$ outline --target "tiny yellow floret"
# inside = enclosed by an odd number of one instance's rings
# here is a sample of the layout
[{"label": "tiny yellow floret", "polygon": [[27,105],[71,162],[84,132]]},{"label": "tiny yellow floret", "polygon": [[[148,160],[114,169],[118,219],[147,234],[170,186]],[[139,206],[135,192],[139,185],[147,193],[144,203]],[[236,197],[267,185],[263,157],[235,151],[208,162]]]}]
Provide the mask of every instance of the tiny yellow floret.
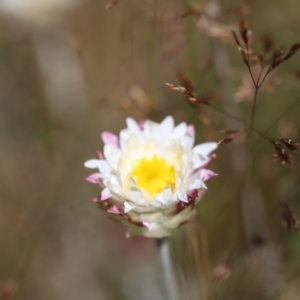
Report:
[{"label": "tiny yellow floret", "polygon": [[152,196],[154,196],[162,191],[166,186],[170,186],[172,190],[174,190],[175,182],[175,170],[173,166],[169,164],[162,158],[160,158],[155,155],[151,158],[144,158],[138,161],[133,169],[131,173],[131,177],[133,177],[136,181],[137,187],[144,189]]}]

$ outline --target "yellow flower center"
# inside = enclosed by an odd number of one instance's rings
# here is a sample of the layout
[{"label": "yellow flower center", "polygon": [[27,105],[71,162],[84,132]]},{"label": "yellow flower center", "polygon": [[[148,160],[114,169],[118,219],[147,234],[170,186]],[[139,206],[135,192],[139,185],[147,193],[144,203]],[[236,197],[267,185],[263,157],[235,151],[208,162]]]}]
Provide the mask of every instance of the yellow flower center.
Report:
[{"label": "yellow flower center", "polygon": [[131,177],[135,178],[138,189],[139,188],[145,189],[152,197],[159,193],[167,186],[171,186],[172,191],[174,189],[175,181],[175,170],[173,166],[169,164],[167,164],[165,160],[156,156],[151,157],[153,158],[144,158],[137,162],[131,173]]}]

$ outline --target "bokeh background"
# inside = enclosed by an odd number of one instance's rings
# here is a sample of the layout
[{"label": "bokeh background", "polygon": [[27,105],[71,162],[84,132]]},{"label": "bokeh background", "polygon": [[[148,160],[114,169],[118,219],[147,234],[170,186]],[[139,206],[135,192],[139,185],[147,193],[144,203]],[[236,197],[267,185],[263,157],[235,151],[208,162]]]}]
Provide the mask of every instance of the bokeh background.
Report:
[{"label": "bokeh background", "polygon": [[[114,222],[91,201],[100,192],[99,188],[84,182],[90,171],[83,168],[83,162],[96,156],[96,150],[102,148],[100,133],[106,129],[116,133],[125,126],[125,119],[128,115],[138,119],[150,118],[159,121],[170,113],[178,122],[185,121],[195,124],[198,142],[216,141],[226,138],[219,130],[242,129],[250,114],[254,90],[247,70],[230,33],[241,19],[246,19],[252,32],[252,46],[259,52],[264,51],[264,46],[287,48],[300,40],[299,1],[259,0],[206,0],[121,0],[117,1],[93,0],[0,0],[0,288],[0,299],[57,300],[109,299],[152,300],[164,299],[155,241],[140,237],[126,239],[124,226]],[[228,145],[220,146],[211,168],[221,175],[208,183],[208,191],[198,205],[198,216],[192,223],[180,228],[170,241],[180,299],[252,299],[271,299],[294,300],[300,297],[300,238],[296,231],[283,226],[284,201],[300,213],[299,194],[299,153],[293,152],[293,166],[283,166],[273,160],[274,149],[268,142],[253,133],[250,143],[244,134]],[[300,52],[271,73],[259,92],[255,126],[269,137],[299,139],[300,105],[300,88],[299,84]],[[183,95],[167,87],[165,83],[182,84],[177,75],[181,72],[188,78],[199,95],[210,94],[216,108],[191,106]],[[238,121],[219,111],[224,110],[246,121]],[[191,7],[202,15],[185,14]],[[252,158],[250,165],[244,150],[246,146]]]}]

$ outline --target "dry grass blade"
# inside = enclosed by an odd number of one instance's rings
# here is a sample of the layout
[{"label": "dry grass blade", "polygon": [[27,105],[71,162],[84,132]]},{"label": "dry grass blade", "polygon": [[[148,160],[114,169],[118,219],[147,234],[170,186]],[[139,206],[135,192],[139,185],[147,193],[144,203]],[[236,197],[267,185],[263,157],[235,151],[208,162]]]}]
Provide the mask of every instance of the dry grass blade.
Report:
[{"label": "dry grass blade", "polygon": [[209,103],[206,99],[198,97],[194,92],[189,90],[186,88],[181,86],[177,86],[169,83],[165,83],[167,86],[176,91],[178,91],[186,95],[189,101],[195,104],[204,104],[209,105]]},{"label": "dry grass blade", "polygon": [[300,47],[300,43],[296,43],[292,45],[289,51],[285,57],[284,56],[284,60],[286,60],[293,56],[299,49]]},{"label": "dry grass blade", "polygon": [[245,20],[242,20],[239,24],[239,26],[240,34],[246,46],[248,46],[249,41],[251,32],[250,31],[248,28],[247,24]]},{"label": "dry grass blade", "polygon": [[250,56],[253,56],[253,54],[250,55],[250,52],[248,48],[248,45],[246,44],[247,45],[247,49],[245,49],[242,47],[238,37],[237,38],[237,33],[236,35],[235,31],[232,31],[233,36],[236,43],[239,51],[241,52],[244,63],[246,64],[248,68],[250,68],[250,64],[249,60]]},{"label": "dry grass blade", "polygon": [[280,49],[275,50],[274,54],[273,55],[273,59],[271,64],[270,69],[271,70],[277,67],[283,62],[294,56],[296,52],[300,49],[300,43],[294,43],[290,48],[288,53],[283,57],[284,50]]},{"label": "dry grass blade", "polygon": [[273,56],[272,61],[270,66],[270,70],[272,70],[281,64],[284,60],[284,58],[282,57],[284,53],[284,50],[282,49],[276,49],[273,54]]},{"label": "dry grass blade", "polygon": [[190,91],[194,91],[195,90],[193,85],[192,83],[186,75],[179,69],[177,71],[178,77],[185,88]]},{"label": "dry grass blade", "polygon": [[235,41],[237,45],[239,50],[241,51],[242,47],[236,33],[234,32],[236,31],[232,31],[233,36]]},{"label": "dry grass blade", "polygon": [[227,139],[223,139],[218,142],[218,145],[224,145],[228,144],[232,142],[234,138],[229,138]]}]

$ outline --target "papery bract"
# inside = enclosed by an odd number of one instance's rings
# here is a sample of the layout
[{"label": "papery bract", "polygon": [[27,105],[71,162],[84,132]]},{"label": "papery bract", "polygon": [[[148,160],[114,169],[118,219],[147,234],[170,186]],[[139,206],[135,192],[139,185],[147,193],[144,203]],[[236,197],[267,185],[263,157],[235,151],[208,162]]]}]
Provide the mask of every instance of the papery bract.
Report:
[{"label": "papery bract", "polygon": [[217,148],[217,143],[211,142],[200,144],[194,147],[194,127],[183,122],[175,127],[173,118],[169,115],[160,124],[149,120],[139,124],[129,117],[127,121],[127,128],[121,130],[119,137],[109,132],[102,133],[102,139],[104,143],[104,155],[99,152],[99,159],[88,160],[84,165],[88,168],[95,168],[99,171],[89,176],[87,180],[92,183],[99,184],[103,189],[101,194],[95,201],[110,214],[121,221],[125,222],[128,226],[127,236],[138,235],[154,238],[160,238],[171,234],[174,229],[190,221],[195,215],[194,205],[200,198],[200,190],[208,188],[204,182],[218,175],[206,168],[214,156],[210,153]]}]

